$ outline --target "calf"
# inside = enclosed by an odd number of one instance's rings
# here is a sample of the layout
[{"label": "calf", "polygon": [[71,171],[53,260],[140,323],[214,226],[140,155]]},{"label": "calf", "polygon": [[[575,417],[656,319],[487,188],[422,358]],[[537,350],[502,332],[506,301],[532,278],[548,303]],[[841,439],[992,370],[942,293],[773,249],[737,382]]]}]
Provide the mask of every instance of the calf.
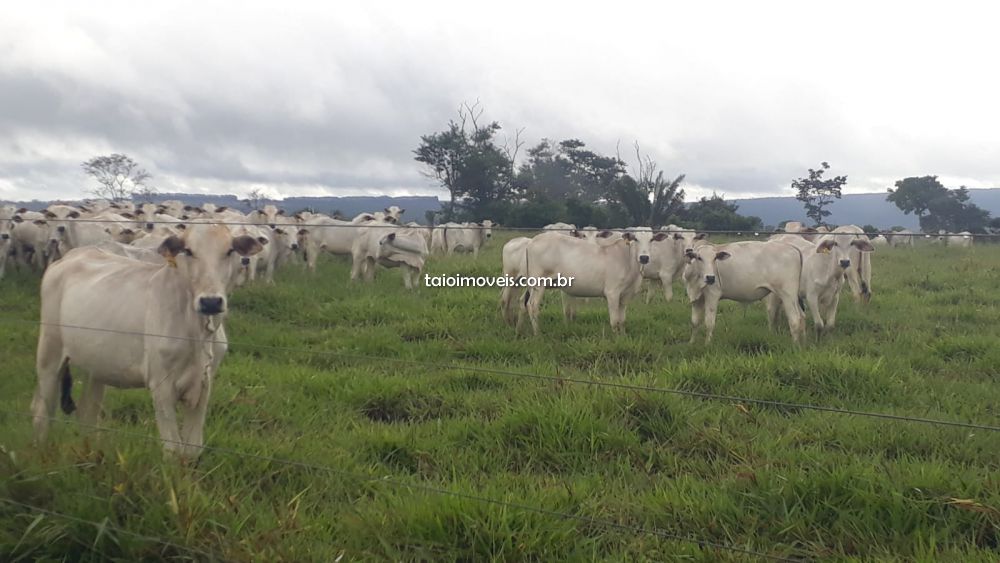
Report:
[{"label": "calf", "polygon": [[[638,292],[642,280],[638,246],[633,235],[626,231],[619,240],[603,245],[596,245],[588,241],[551,232],[537,235],[526,247],[525,275],[530,277],[554,279],[560,275],[565,278],[572,278],[571,285],[559,289],[572,297],[604,297],[607,301],[611,328],[618,332],[623,330],[629,300]],[[545,287],[530,287],[525,296],[525,307],[530,318],[534,335],[539,333],[538,318]]]},{"label": "calf", "polygon": [[[839,299],[846,272],[852,265],[851,248],[863,253],[873,252],[874,248],[868,240],[855,239],[846,244],[830,239],[825,239],[813,247],[813,252],[803,252],[803,266],[800,281],[800,297],[808,307],[818,336],[834,329]],[[774,309],[773,305],[769,303],[769,310]]]},{"label": "calf", "polygon": [[767,301],[769,325],[773,330],[780,308],[785,312],[793,340],[798,344],[804,333],[804,319],[798,304],[799,287],[802,268],[802,255],[796,247],[780,242],[764,242],[748,241],[719,245],[704,245],[688,251],[686,255],[688,261],[683,276],[688,296],[692,304],[692,328],[691,343],[695,342],[698,329],[704,324],[706,344],[711,341],[714,330],[719,300],[725,299],[746,303],[757,301],[773,293],[777,299]]},{"label": "calf", "polygon": [[[153,399],[157,425],[165,450],[190,458],[199,456],[203,441],[203,429],[212,382],[228,346],[223,325],[227,310],[227,292],[235,261],[254,255],[262,249],[258,241],[248,236],[232,237],[227,227],[218,225],[193,225],[180,237],[169,237],[156,249],[165,261],[161,264],[129,259],[92,246],[71,251],[44,274],[41,286],[41,320],[37,357],[38,384],[32,403],[36,439],[43,442],[61,390],[63,411],[71,412],[75,409],[70,392],[72,383],[70,368],[85,370],[90,381],[81,397],[80,418],[86,424],[95,424],[106,386],[148,389]],[[179,403],[184,419],[179,428],[176,409]]]}]

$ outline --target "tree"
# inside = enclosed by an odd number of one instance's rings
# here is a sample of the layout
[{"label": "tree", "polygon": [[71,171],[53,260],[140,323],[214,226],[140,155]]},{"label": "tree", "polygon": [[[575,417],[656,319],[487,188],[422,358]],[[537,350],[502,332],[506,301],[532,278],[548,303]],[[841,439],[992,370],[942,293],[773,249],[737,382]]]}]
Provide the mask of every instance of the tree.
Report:
[{"label": "tree", "polygon": [[955,190],[949,190],[939,182],[936,176],[908,177],[895,183],[895,189],[889,188],[887,199],[898,207],[906,214],[914,214],[918,216],[921,229],[926,232],[936,232],[940,230],[955,232],[965,231],[976,232],[984,232],[988,225],[990,218],[989,212],[970,202],[970,197],[967,188],[963,186]]},{"label": "tree", "polygon": [[595,202],[606,197],[616,183],[625,173],[625,163],[618,158],[601,155],[585,148],[585,143],[577,139],[566,139],[554,146],[548,139],[543,139],[540,143],[527,151],[528,159],[521,166],[515,179],[515,189],[529,199],[547,198],[557,200],[576,199],[587,202]]},{"label": "tree", "polygon": [[797,191],[796,199],[802,202],[805,208],[807,216],[813,220],[816,226],[825,225],[824,220],[832,213],[825,208],[836,199],[840,199],[843,185],[847,183],[847,176],[836,176],[832,178],[824,179],[823,175],[830,167],[828,163],[823,161],[818,169],[808,169],[808,176],[794,180],[790,186]]},{"label": "tree", "polygon": [[692,228],[707,230],[737,231],[762,230],[762,222],[760,218],[755,216],[743,216],[738,213],[739,206],[731,202],[727,202],[720,196],[714,193],[710,198],[704,197],[689,206],[682,215],[683,221]]},{"label": "tree", "polygon": [[247,196],[243,201],[250,210],[258,210],[262,208],[262,204],[267,198],[262,187],[254,187],[247,192]]},{"label": "tree", "polygon": [[636,186],[641,194],[645,194],[645,199],[648,204],[648,212],[645,217],[641,217],[635,224],[645,226],[661,225],[666,222],[666,218],[676,216],[684,206],[684,190],[679,187],[686,176],[682,174],[669,181],[665,179],[663,170],[657,170],[657,165],[650,156],[641,154],[638,141],[635,146],[638,163]]},{"label": "tree", "polygon": [[512,147],[508,144],[501,146],[496,145],[496,136],[502,129],[497,121],[481,124],[480,120],[484,111],[478,101],[473,105],[463,104],[458,111],[458,119],[449,121],[447,128],[443,131],[421,136],[420,146],[414,151],[415,160],[425,165],[424,174],[436,180],[449,191],[450,200],[444,214],[448,221],[454,218],[456,204],[466,205],[475,215],[492,202],[503,200],[512,194],[514,187],[513,177],[514,165],[512,161],[521,145],[519,130]]},{"label": "tree", "polygon": [[133,195],[138,194],[149,196],[154,192],[153,188],[146,186],[145,182],[153,177],[144,169],[140,168],[138,164],[125,154],[115,153],[110,155],[94,157],[80,164],[85,173],[95,179],[100,185],[91,191],[96,197],[113,201],[124,201],[132,199]]}]

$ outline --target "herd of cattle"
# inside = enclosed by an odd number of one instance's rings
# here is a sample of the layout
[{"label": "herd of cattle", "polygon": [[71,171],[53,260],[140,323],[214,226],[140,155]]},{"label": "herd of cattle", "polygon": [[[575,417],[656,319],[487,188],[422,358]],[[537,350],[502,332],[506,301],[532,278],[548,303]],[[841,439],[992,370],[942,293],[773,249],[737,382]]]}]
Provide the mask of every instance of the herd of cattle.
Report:
[{"label": "herd of cattle", "polygon": [[[476,256],[492,235],[493,222],[449,223],[432,227],[400,222],[404,210],[394,206],[379,212],[361,214],[349,221],[307,212],[289,214],[271,205],[246,214],[230,208],[169,201],[158,204],[87,203],[83,205],[53,205],[39,212],[0,206],[0,279],[9,258],[19,267],[41,271],[41,319],[36,363],[38,384],[32,404],[36,437],[43,440],[58,400],[66,413],[73,412],[71,367],[89,374],[80,398],[79,415],[83,424],[95,424],[106,386],[149,389],[153,399],[157,424],[165,449],[189,458],[200,454],[207,403],[215,374],[228,346],[223,323],[231,290],[260,276],[272,284],[276,269],[296,263],[314,271],[321,252],[351,257],[351,280],[372,280],[378,266],[402,268],[405,287],[418,287],[425,262],[430,254],[468,252]],[[541,235],[510,239],[502,249],[503,275],[519,280],[573,278],[571,285],[562,288],[564,316],[572,320],[579,299],[605,298],[613,330],[623,329],[628,302],[639,293],[643,280],[660,283],[666,299],[672,299],[674,282],[681,281],[692,306],[692,343],[701,328],[710,342],[721,298],[747,303],[765,299],[772,328],[783,313],[796,343],[804,339],[807,309],[819,334],[834,328],[840,293],[846,282],[858,302],[871,299],[871,253],[878,244],[912,244],[912,233],[870,239],[858,226],[844,226],[829,232],[792,223],[768,240],[712,244],[705,234],[674,226],[601,230],[558,223],[546,226]],[[536,334],[545,284],[503,287],[500,301],[503,319],[520,327],[526,314]]]}]

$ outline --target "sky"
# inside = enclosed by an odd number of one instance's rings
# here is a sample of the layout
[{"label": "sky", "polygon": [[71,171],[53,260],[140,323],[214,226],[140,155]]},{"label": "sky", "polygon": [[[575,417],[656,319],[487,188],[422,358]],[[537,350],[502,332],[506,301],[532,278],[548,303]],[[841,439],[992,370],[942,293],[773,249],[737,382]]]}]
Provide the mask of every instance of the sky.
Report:
[{"label": "sky", "polygon": [[277,198],[301,195],[445,195],[412,158],[421,135],[443,129],[463,102],[480,102],[486,119],[499,120],[508,136],[521,127],[526,143],[577,137],[599,152],[621,155],[634,166],[634,142],[669,175],[686,173],[688,199],[715,192],[733,198],[792,194],[789,183],[824,160],[849,179],[845,193],[884,191],[901,177],[935,174],[949,187],[1000,187],[1000,74],[996,70],[995,22],[1000,20],[1000,5],[987,3],[799,2],[491,2],[479,8],[475,2],[203,2],[38,2],[7,5],[0,21],[0,200],[83,198],[93,186],[79,166],[91,156],[123,151],[148,168],[158,191],[244,195],[254,186]]}]

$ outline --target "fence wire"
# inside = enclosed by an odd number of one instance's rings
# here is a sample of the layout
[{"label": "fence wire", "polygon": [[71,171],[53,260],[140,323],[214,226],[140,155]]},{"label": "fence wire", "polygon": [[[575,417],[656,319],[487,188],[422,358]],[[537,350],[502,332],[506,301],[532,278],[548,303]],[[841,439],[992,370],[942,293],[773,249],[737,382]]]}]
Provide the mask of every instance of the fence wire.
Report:
[{"label": "fence wire", "polygon": [[[693,544],[703,548],[717,549],[754,556],[770,560],[791,562],[797,560],[756,551],[747,548],[684,536],[660,529],[628,524],[547,509],[519,503],[445,489],[421,483],[411,483],[385,476],[379,477],[366,476],[325,465],[253,453],[217,446],[203,445],[202,450],[249,459],[331,474],[362,482],[384,483],[395,487],[414,490],[493,505],[597,526],[645,535],[656,536],[663,539]],[[166,439],[137,432],[90,424],[74,419],[46,416],[49,421],[72,425],[100,432],[108,432],[119,435],[161,442],[165,444],[184,445],[184,442]],[[34,414],[0,408],[0,414],[33,418]]]},{"label": "fence wire", "polygon": [[452,370],[561,383],[570,383],[623,390],[670,394],[733,403],[742,403],[794,410],[808,410],[853,416],[995,432],[1000,431],[1000,426],[969,422],[935,419],[871,411],[865,411],[805,403],[798,403],[672,388],[666,388],[622,383],[597,379],[581,379],[456,364],[448,364],[403,358],[379,357],[324,350],[310,350],[305,348],[229,341],[127,331],[95,327],[90,327],[12,318],[0,317],[0,322],[37,325],[131,336],[156,338],[202,344],[224,344],[231,346],[272,350],[302,355],[317,355],[367,361],[390,362],[444,370]]}]

